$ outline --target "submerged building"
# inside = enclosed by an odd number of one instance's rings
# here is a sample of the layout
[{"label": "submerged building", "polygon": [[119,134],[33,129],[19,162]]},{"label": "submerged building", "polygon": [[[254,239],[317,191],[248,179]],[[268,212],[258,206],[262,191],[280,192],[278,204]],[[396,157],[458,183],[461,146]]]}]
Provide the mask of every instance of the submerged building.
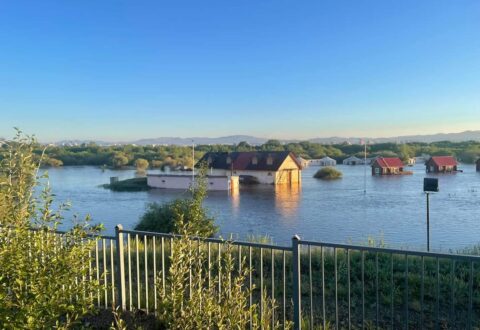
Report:
[{"label": "submerged building", "polygon": [[264,184],[295,184],[301,182],[301,173],[302,167],[297,158],[293,153],[280,151],[261,151],[257,152],[210,152],[205,154],[196,165],[196,167],[207,166],[209,174],[219,176],[239,176],[240,181],[247,181],[256,182]]},{"label": "submerged building", "polygon": [[456,159],[454,157],[450,156],[432,156],[425,164],[427,173],[448,173],[455,172],[459,169],[457,169],[458,163]]}]

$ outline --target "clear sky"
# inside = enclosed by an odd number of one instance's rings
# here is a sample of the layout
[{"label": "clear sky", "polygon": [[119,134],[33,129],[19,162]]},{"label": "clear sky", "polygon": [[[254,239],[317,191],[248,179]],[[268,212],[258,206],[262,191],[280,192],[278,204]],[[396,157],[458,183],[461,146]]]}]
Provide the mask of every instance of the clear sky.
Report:
[{"label": "clear sky", "polygon": [[10,136],[15,125],[45,141],[77,138],[86,139],[120,140],[165,136],[218,136],[240,134],[281,138],[302,138],[332,136],[386,136],[459,131],[480,128],[480,0],[405,0],[351,1],[333,0],[291,1],[273,0],[202,1],[120,0],[42,1],[2,0],[0,7],[0,136]]}]

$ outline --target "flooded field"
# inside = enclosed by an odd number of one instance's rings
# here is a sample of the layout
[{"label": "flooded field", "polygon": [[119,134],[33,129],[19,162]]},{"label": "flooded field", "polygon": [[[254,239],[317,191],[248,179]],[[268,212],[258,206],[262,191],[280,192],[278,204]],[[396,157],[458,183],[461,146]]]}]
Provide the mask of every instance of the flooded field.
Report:
[{"label": "flooded field", "polygon": [[[231,195],[225,192],[211,192],[205,204],[215,217],[222,236],[226,237],[232,234],[236,237],[245,238],[250,235],[269,235],[277,244],[288,244],[293,234],[299,234],[302,238],[322,241],[364,243],[370,238],[385,241],[388,246],[425,249],[426,245],[426,215],[425,196],[423,192],[423,179],[426,175],[423,164],[412,167],[413,175],[390,177],[372,177],[368,169],[366,180],[367,193],[364,193],[364,166],[340,166],[336,168],[343,172],[343,180],[323,181],[312,178],[318,167],[310,167],[302,172],[302,186],[287,187],[257,186],[242,187],[239,194]],[[133,170],[115,171],[89,167],[67,167],[49,169],[51,186],[59,201],[72,201],[72,212],[84,216],[89,213],[95,222],[103,222],[108,233],[113,233],[115,224],[122,224],[127,228],[133,227],[149,202],[164,202],[186,194],[180,191],[154,190],[147,192],[114,192],[97,187],[109,181],[109,177],[129,178],[135,175]],[[463,173],[439,175],[440,192],[431,196],[431,246],[436,250],[460,249],[480,242],[480,173],[475,172],[474,165],[460,165]]]}]

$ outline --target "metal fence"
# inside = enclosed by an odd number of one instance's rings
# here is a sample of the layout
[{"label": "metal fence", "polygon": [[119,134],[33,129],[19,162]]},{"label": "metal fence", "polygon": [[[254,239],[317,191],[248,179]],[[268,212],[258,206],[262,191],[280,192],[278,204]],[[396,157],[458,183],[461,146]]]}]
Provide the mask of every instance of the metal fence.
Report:
[{"label": "metal fence", "polygon": [[[480,327],[480,256],[472,256],[414,251],[307,241],[294,236],[290,246],[233,241],[238,269],[245,265],[249,270],[246,286],[252,290],[249,299],[249,304],[260,303],[265,296],[276,299],[277,308],[272,317],[272,324],[278,321],[283,325],[293,320],[295,329],[356,329],[375,328],[408,329],[433,328],[473,329]],[[97,240],[92,256],[94,261],[92,265],[94,276],[103,286],[96,299],[99,307],[119,306],[125,310],[140,309],[148,313],[155,313],[159,304],[157,292],[166,288],[157,286],[164,284],[176,235],[138,231],[125,230],[119,225],[114,236],[103,236]],[[203,250],[208,260],[208,277],[212,276],[221,267],[210,266],[220,262],[225,246],[225,240],[196,238],[197,248]],[[162,276],[162,281],[157,281],[158,276]]]}]

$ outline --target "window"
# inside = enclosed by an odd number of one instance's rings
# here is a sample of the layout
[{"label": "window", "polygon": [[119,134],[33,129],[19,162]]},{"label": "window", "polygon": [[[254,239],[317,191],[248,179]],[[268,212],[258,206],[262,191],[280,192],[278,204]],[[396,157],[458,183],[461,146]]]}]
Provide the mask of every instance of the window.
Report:
[{"label": "window", "polygon": [[270,154],[267,158],[267,165],[272,165],[273,163],[273,158]]},{"label": "window", "polygon": [[226,163],[229,164],[231,164],[232,161],[230,156],[229,155],[226,159]]},{"label": "window", "polygon": [[256,156],[255,155],[252,159],[252,163],[253,165],[257,165],[258,164],[258,160]]}]

